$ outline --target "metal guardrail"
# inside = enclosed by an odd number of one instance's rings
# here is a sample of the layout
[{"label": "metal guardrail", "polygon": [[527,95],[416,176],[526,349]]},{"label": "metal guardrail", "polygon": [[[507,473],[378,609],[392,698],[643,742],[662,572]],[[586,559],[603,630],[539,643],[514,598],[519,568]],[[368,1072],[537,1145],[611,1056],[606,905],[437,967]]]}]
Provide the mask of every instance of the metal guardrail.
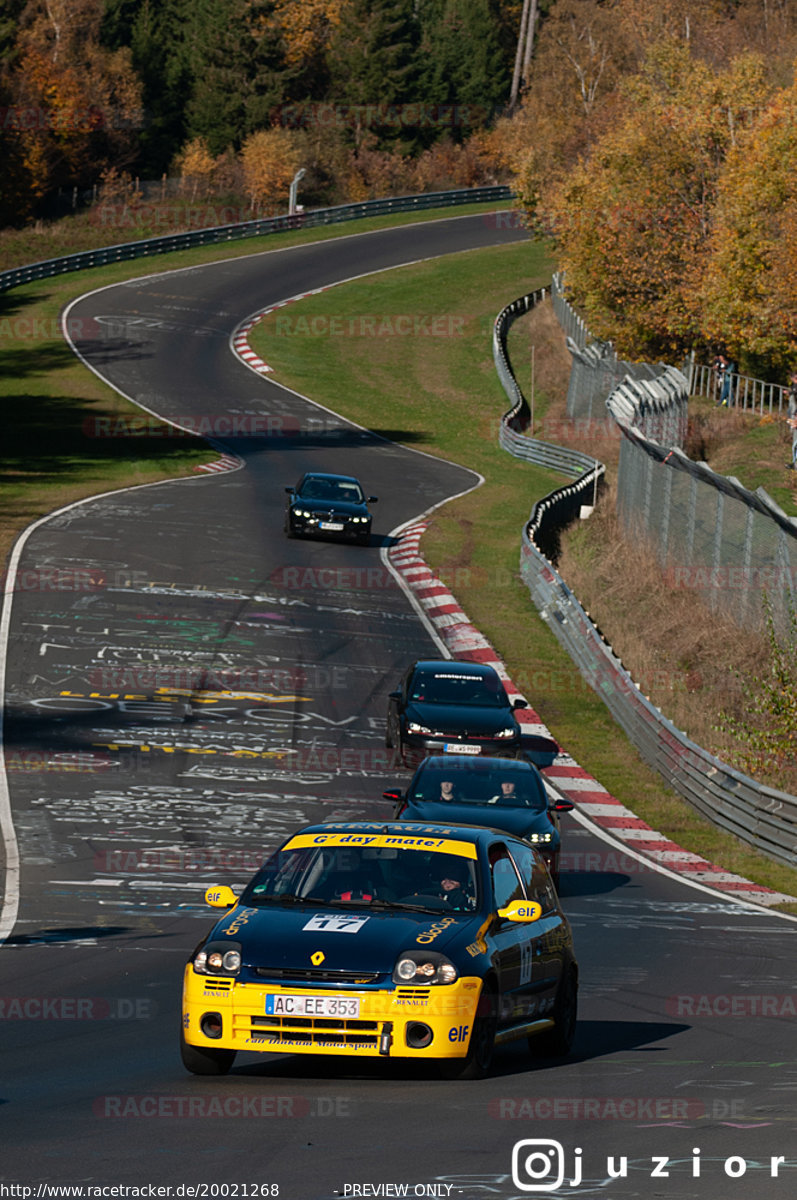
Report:
[{"label": "metal guardrail", "polygon": [[544,288],[512,301],[496,317],[493,330],[493,356],[499,378],[513,407],[503,415],[499,428],[499,444],[516,458],[575,477],[576,483],[555,491],[546,498],[545,520],[537,529],[538,543],[550,560],[555,561],[559,553],[559,531],[576,517],[585,501],[595,504],[598,489],[605,474],[604,464],[582,452],[548,443],[525,435],[522,430],[530,420],[530,408],[511,368],[506,344],[509,329],[514,321],[542,301],[548,293]]},{"label": "metal guardrail", "polygon": [[773,858],[794,867],[797,862],[797,797],[762,785],[734,769],[699,746],[676,728],[641,692],[610,647],[606,644],[574,595],[524,529],[521,551],[521,575],[539,612],[578,667],[580,673],[608,707],[613,716],[645,760],[680,795],[708,820]]},{"label": "metal guardrail", "polygon": [[495,319],[493,330],[493,358],[499,378],[513,407],[502,416],[499,432],[500,445],[514,456],[544,467],[559,471],[563,474],[580,477],[587,472],[592,478],[596,471],[602,476],[605,468],[592,457],[584,453],[552,444],[527,436],[522,432],[530,420],[530,408],[510,365],[506,342],[509,329],[516,319],[533,308],[550,293],[544,288],[520,298],[505,306]]},{"label": "metal guardrail", "polygon": [[274,217],[139,240],[72,254],[0,272],[0,292],[37,280],[75,271],[212,244],[298,229],[319,227],[374,216],[483,202],[489,203],[509,200],[512,194],[508,185],[479,187],[368,201],[312,210],[298,214]]},{"label": "metal guardrail", "polygon": [[[560,530],[576,516],[590,478],[584,476],[568,487],[558,489],[535,504],[531,517],[522,534],[520,570],[535,607],[596,693],[645,760],[680,795],[709,821],[774,859],[793,867],[797,864],[797,797],[761,784],[733,768],[693,742],[670,722],[642,693],[554,567]],[[513,406],[502,421],[501,445],[513,453],[514,438],[504,432],[515,414],[523,411],[517,397],[521,394],[515,379],[504,381],[511,368],[506,355],[504,338],[502,357],[495,352],[497,370]],[[499,314],[496,324],[507,314],[517,315],[533,307],[541,293],[514,302]],[[564,302],[560,296],[554,309],[558,312]]]}]

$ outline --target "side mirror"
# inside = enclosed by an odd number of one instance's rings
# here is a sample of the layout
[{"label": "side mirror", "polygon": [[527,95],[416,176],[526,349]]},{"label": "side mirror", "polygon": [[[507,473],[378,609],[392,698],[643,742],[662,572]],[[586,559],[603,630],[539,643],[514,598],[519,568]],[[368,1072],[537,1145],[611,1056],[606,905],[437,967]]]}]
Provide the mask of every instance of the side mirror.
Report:
[{"label": "side mirror", "polygon": [[400,689],[389,693],[388,699],[391,700],[400,701],[402,697],[402,693]]},{"label": "side mirror", "polygon": [[238,898],[229,886],[210,886],[205,893],[205,900],[208,905],[219,908],[228,908],[232,907],[238,903]]},{"label": "side mirror", "polygon": [[567,812],[575,810],[575,805],[568,800],[560,799],[549,805],[549,811],[560,812]]},{"label": "side mirror", "polygon": [[385,799],[397,803],[404,799],[404,794],[402,790],[397,788],[398,789],[391,789],[383,791],[382,796]]},{"label": "side mirror", "polygon": [[288,494],[293,494],[295,489],[293,487],[287,486],[283,490]]},{"label": "side mirror", "polygon": [[542,914],[542,907],[539,903],[531,901],[513,901],[506,907],[498,910],[498,916],[516,923],[531,923],[539,920]]},{"label": "side mirror", "polygon": [[367,503],[374,503],[378,501],[378,497],[372,495],[367,498]]},{"label": "side mirror", "polygon": [[529,707],[528,703],[525,699],[517,698],[512,703],[512,710],[524,709]]}]

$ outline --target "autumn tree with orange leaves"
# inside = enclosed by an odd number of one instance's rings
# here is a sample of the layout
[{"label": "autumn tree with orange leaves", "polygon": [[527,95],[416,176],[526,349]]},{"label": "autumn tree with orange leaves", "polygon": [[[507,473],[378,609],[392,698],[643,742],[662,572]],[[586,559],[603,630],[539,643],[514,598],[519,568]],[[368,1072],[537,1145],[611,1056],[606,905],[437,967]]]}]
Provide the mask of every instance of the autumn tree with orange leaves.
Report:
[{"label": "autumn tree with orange leaves", "polygon": [[[113,51],[101,46],[99,36],[104,8],[103,0],[29,0],[22,11],[14,61],[3,82],[9,102],[3,131],[11,141],[27,209],[54,187],[64,183],[91,184],[105,165],[124,165],[135,157],[138,130],[142,122],[140,88],[131,64],[130,52],[124,48]],[[5,179],[4,190],[14,182]]]},{"label": "autumn tree with orange leaves", "polygon": [[252,209],[268,206],[287,212],[290,184],[301,163],[304,140],[304,133],[276,127],[253,133],[244,143],[241,153],[241,161],[246,189]]},{"label": "autumn tree with orange leaves", "polygon": [[719,186],[715,221],[701,294],[703,327],[708,335],[727,342],[754,368],[779,367],[783,373],[797,368],[797,124],[797,81],[779,92],[750,129],[741,131],[730,153]]},{"label": "autumn tree with orange leaves", "polygon": [[698,300],[706,268],[716,200],[727,154],[743,129],[753,124],[772,94],[765,63],[759,55],[740,56],[719,73],[692,56],[687,46],[671,42],[658,45],[648,56],[642,73],[625,80],[615,126],[603,134],[587,157],[573,169],[547,199],[543,215],[553,229],[569,288],[596,335],[612,340],[621,353],[630,357],[677,357],[702,339],[701,316]]}]

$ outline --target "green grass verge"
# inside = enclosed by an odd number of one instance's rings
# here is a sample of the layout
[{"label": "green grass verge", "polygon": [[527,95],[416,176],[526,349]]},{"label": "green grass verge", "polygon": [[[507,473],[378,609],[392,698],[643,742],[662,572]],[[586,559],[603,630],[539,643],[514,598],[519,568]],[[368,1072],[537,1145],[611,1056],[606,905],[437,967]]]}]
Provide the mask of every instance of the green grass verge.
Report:
[{"label": "green grass verge", "polygon": [[787,429],[785,418],[774,415],[715,408],[713,401],[703,397],[691,397],[690,402],[690,416],[694,419],[706,421],[711,429],[707,450],[709,466],[720,474],[737,478],[743,486],[753,491],[761,486],[788,516],[797,516],[797,481],[785,465],[791,461],[791,431]]},{"label": "green grass verge", "polygon": [[195,467],[216,457],[216,451],[200,438],[87,438],[85,426],[96,418],[134,416],[142,412],[105,384],[78,360],[61,336],[59,315],[70,301],[92,289],[154,273],[400,225],[493,210],[500,206],[481,204],[382,217],[231,242],[121,263],[44,280],[0,294],[0,420],[3,432],[0,444],[0,565],[7,557],[14,540],[28,524],[65,504],[121,487],[192,475]]},{"label": "green grass verge", "polygon": [[[535,500],[563,481],[551,473],[517,461],[498,448],[498,421],[507,404],[493,369],[490,334],[494,316],[508,301],[547,282],[551,266],[543,247],[530,243],[486,251],[476,251],[342,285],[270,316],[252,331],[251,345],[275,370],[275,379],[366,426],[391,430],[405,443],[480,471],[485,485],[438,510],[422,544],[426,559],[450,583],[464,610],[495,646],[513,676],[562,745],[613,794],[663,835],[732,872],[797,897],[797,872],[757,854],[701,818],[645,765],[596,695],[582,681],[572,663],[533,608],[518,573],[520,530]],[[441,328],[459,329],[457,336],[399,335],[398,316],[439,319]],[[539,395],[534,406],[542,416],[548,398]]]}]

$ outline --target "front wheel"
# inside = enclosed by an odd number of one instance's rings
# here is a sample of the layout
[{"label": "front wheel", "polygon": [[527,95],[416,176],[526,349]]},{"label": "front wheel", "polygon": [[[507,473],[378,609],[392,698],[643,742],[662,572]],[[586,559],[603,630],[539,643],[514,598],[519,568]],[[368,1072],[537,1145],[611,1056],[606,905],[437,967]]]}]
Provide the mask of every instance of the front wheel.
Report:
[{"label": "front wheel", "polygon": [[575,1036],[577,1016],[577,1004],[578,982],[575,967],[570,967],[560,982],[553,1013],[554,1026],[543,1033],[529,1038],[529,1048],[534,1057],[563,1057],[570,1052]]},{"label": "front wheel", "polygon": [[188,1071],[196,1075],[223,1075],[228,1073],[232,1066],[236,1056],[236,1050],[217,1049],[195,1046],[186,1042],[184,1032],[181,1027],[180,1040],[180,1051],[183,1064]]},{"label": "front wheel", "polygon": [[490,984],[485,984],[482,988],[466,1057],[461,1059],[446,1059],[441,1061],[440,1070],[443,1078],[452,1080],[457,1079],[467,1080],[484,1078],[489,1071],[493,1060],[498,1019],[498,997],[494,987]]}]

